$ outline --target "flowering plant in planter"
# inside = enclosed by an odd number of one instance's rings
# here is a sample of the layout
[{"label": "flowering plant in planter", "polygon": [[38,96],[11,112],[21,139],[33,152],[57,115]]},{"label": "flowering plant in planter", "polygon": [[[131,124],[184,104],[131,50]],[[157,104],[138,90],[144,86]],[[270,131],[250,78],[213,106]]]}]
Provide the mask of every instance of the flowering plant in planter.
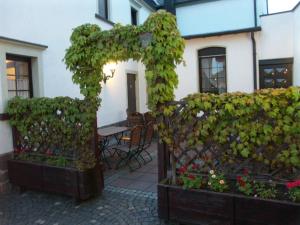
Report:
[{"label": "flowering plant in planter", "polygon": [[210,170],[208,180],[208,187],[212,190],[218,192],[223,192],[229,189],[229,188],[225,180],[225,178],[224,174],[220,173],[219,174],[214,171],[215,170]]},{"label": "flowering plant in planter", "polygon": [[240,192],[248,196],[253,195],[254,191],[253,184],[253,182],[249,174],[249,171],[246,169],[244,169],[243,174],[242,176],[237,176],[237,187]]},{"label": "flowering plant in planter", "polygon": [[257,197],[265,199],[276,199],[278,192],[276,188],[276,184],[274,182],[270,181],[269,182],[268,184],[262,183],[255,183],[254,188],[255,186],[255,193],[254,197]]},{"label": "flowering plant in planter", "polygon": [[179,178],[179,182],[182,183],[183,187],[186,189],[196,189],[201,188],[203,184],[203,180],[202,176],[191,173],[199,168],[197,164],[193,164],[189,166],[184,166],[179,169],[179,174],[180,174]]},{"label": "flowering plant in planter", "polygon": [[288,195],[291,200],[295,202],[300,202],[300,180],[298,180],[296,181],[287,183],[286,185],[288,189]]}]

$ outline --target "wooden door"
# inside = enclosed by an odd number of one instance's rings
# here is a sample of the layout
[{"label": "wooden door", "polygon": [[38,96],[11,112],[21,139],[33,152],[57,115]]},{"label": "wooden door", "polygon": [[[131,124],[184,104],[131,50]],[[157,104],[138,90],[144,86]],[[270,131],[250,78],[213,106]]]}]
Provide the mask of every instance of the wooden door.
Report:
[{"label": "wooden door", "polygon": [[128,102],[128,111],[129,113],[136,112],[136,74],[127,74],[127,84]]}]

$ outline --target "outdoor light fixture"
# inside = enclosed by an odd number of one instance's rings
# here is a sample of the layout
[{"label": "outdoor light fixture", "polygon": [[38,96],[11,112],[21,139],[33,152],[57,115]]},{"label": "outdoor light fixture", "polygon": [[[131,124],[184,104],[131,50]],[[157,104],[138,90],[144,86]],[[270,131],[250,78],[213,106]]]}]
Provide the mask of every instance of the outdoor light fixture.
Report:
[{"label": "outdoor light fixture", "polygon": [[107,80],[114,77],[114,75],[116,71],[116,63],[114,62],[110,62],[104,66],[103,70],[104,74],[103,81],[105,84]]},{"label": "outdoor light fixture", "polygon": [[148,32],[144,33],[141,33],[139,36],[140,42],[143,48],[145,48],[151,43],[152,39],[152,33]]}]

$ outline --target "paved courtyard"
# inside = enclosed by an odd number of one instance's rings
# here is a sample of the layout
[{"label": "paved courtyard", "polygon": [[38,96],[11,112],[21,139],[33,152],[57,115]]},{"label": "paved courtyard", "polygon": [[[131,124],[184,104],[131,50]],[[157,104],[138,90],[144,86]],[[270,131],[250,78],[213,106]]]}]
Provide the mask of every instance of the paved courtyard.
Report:
[{"label": "paved courtyard", "polygon": [[155,143],[152,148],[153,161],[134,172],[130,173],[126,168],[119,170],[109,170],[105,172],[105,189],[102,195],[89,201],[76,205],[73,199],[66,197],[55,195],[29,191],[21,194],[15,191],[8,194],[4,194],[0,195],[0,225],[92,225],[96,224],[101,225],[146,225],[165,224],[157,218],[157,197],[156,193],[157,173],[157,161],[155,151]]}]

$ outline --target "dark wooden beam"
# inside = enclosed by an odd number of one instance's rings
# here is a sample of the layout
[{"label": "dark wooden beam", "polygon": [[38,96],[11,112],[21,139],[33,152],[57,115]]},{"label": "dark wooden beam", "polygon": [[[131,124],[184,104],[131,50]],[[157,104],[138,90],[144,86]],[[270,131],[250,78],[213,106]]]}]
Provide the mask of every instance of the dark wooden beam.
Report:
[{"label": "dark wooden beam", "polygon": [[9,120],[9,115],[6,113],[0,113],[0,121],[5,121]]}]

